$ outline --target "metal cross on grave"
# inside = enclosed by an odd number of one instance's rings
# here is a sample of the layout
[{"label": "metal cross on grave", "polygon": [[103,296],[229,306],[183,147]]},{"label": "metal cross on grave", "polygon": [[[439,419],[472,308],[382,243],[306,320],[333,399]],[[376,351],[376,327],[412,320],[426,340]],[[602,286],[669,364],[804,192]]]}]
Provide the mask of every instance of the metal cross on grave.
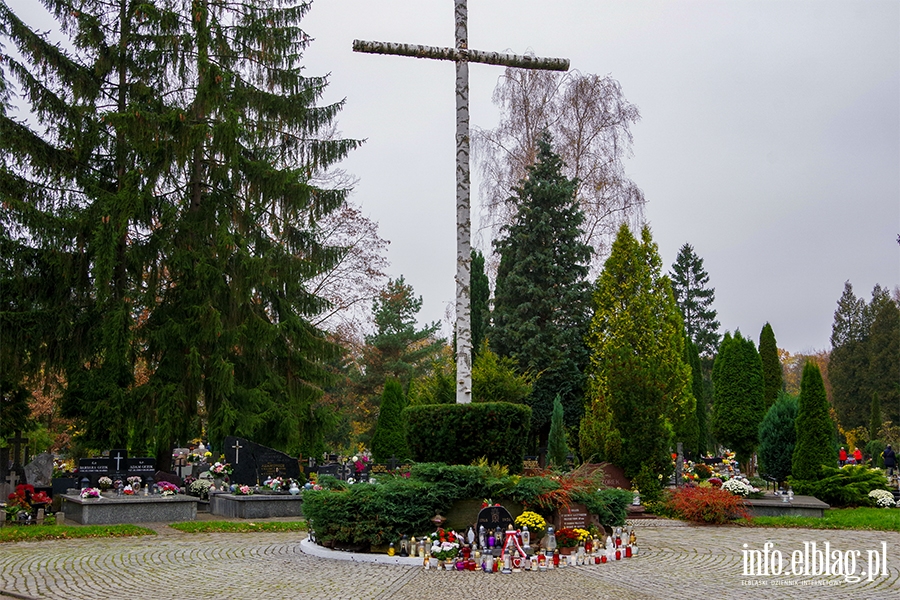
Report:
[{"label": "metal cross on grave", "polygon": [[396,55],[441,60],[451,60],[456,62],[456,99],[457,117],[456,136],[457,158],[456,178],[457,192],[457,263],[456,286],[457,385],[456,403],[471,403],[471,344],[470,288],[471,239],[470,212],[468,63],[473,62],[519,68],[566,71],[569,67],[569,59],[553,58],[541,58],[525,55],[514,55],[468,49],[467,30],[467,0],[455,0],[456,48],[445,48],[408,44],[353,40],[353,50],[359,52]]},{"label": "metal cross on grave", "polygon": [[235,444],[231,447],[235,449],[235,465],[239,465],[239,450],[244,447],[240,445],[239,440],[236,440]]},{"label": "metal cross on grave", "polygon": [[[13,446],[13,450],[14,454],[13,459],[13,466],[15,467],[22,466],[21,460],[22,458],[22,446],[28,443],[30,439],[22,437],[21,431],[16,431],[14,438],[7,439],[8,443]],[[26,447],[26,454],[27,452],[27,445]]]},{"label": "metal cross on grave", "polygon": [[116,467],[115,471],[117,472],[121,472],[122,471],[121,466],[121,461],[126,457],[123,457],[121,451],[117,451],[117,455],[111,458],[116,462]]}]

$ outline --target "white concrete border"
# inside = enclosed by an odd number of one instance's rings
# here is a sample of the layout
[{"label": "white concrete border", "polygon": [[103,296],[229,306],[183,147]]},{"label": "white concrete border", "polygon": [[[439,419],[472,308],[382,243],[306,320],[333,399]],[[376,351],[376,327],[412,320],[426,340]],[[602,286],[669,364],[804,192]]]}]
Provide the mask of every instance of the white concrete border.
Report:
[{"label": "white concrete border", "polygon": [[417,566],[421,567],[424,559],[416,557],[401,557],[396,555],[392,557],[385,554],[376,554],[345,552],[332,550],[319,545],[311,541],[307,537],[300,542],[301,551],[312,556],[329,559],[350,561],[364,563],[371,563],[392,565],[413,566]]}]

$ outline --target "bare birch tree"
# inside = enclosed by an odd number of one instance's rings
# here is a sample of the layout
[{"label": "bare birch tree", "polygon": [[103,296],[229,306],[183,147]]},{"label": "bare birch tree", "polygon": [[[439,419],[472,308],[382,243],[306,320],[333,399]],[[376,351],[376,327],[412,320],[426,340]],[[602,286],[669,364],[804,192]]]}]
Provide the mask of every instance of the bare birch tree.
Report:
[{"label": "bare birch tree", "polygon": [[482,177],[481,189],[484,212],[482,225],[495,239],[501,227],[510,221],[515,213],[514,198],[510,192],[525,175],[527,166],[534,162],[539,134],[545,129],[549,131],[566,166],[565,175],[578,181],[576,195],[585,214],[584,239],[595,251],[592,263],[592,276],[599,271],[620,225],[624,222],[635,223],[640,221],[645,201],[642,191],[626,176],[623,162],[631,153],[632,137],[630,126],[641,118],[638,108],[623,97],[619,82],[612,78],[572,71],[565,73],[507,68],[494,91],[492,100],[502,111],[502,119],[497,128],[491,130],[475,129],[473,139],[476,157]]}]

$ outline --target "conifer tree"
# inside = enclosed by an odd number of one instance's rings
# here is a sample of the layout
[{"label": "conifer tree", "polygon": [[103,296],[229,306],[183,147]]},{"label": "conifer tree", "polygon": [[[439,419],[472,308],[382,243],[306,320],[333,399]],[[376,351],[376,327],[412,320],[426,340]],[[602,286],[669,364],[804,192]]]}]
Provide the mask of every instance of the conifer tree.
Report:
[{"label": "conifer tree", "polygon": [[872,319],[865,350],[868,358],[866,392],[879,395],[879,404],[885,408],[886,419],[900,424],[900,301],[897,297],[891,298],[885,289],[882,294],[873,293],[873,299],[869,306]]},{"label": "conifer tree", "polygon": [[[325,247],[317,239],[316,220],[342,204],[347,190],[317,188],[311,180],[347,154],[358,142],[318,135],[336,116],[342,104],[318,106],[327,80],[301,75],[300,59],[311,38],[298,27],[310,4],[297,1],[225,3],[209,0],[154,4],[84,0],[74,11],[70,2],[48,0],[47,4],[76,49],[72,56],[37,37],[0,4],[0,23],[26,59],[22,65],[8,63],[47,128],[37,133],[3,114],[0,123],[4,163],[0,194],[16,206],[2,240],[15,258],[4,263],[3,281],[11,280],[12,307],[4,301],[5,319],[40,324],[12,335],[14,348],[45,348],[33,360],[65,376],[64,411],[80,421],[87,442],[100,447],[120,444],[156,453],[160,469],[168,468],[172,443],[199,435],[201,406],[213,448],[231,433],[294,452],[316,448],[329,414],[316,404],[328,375],[321,364],[338,352],[308,321],[325,306],[303,285],[341,257],[342,249]],[[29,276],[47,282],[38,290],[27,283]],[[134,379],[137,364],[146,366],[146,378]]]},{"label": "conifer tree", "polygon": [[758,457],[760,466],[760,472],[774,478],[780,483],[784,482],[791,473],[793,454],[797,435],[796,420],[798,409],[798,401],[796,397],[781,390],[778,395],[778,399],[768,410],[759,427]]},{"label": "conifer tree", "polygon": [[713,431],[720,443],[732,449],[741,463],[748,463],[758,443],[758,427],[765,415],[764,384],[761,359],[751,339],[745,339],[738,330],[733,336],[726,332],[713,365]]},{"label": "conifer tree", "polygon": [[869,326],[867,320],[865,300],[855,297],[852,286],[848,280],[845,285],[834,316],[831,339],[832,349],[829,360],[828,373],[832,391],[834,407],[840,422],[845,429],[850,429],[866,424],[867,410],[871,396],[867,393],[868,369],[868,347],[867,343]]},{"label": "conifer tree", "polygon": [[712,356],[716,353],[720,336],[718,332],[720,324],[716,319],[717,311],[711,307],[715,297],[715,288],[708,287],[709,276],[703,266],[703,259],[698,256],[690,244],[685,243],[680,250],[670,273],[674,297],[683,318],[688,338],[696,344],[701,355]]},{"label": "conifer tree", "polygon": [[490,314],[490,297],[489,280],[485,270],[485,258],[480,250],[472,250],[471,259],[470,291],[471,303],[471,326],[473,363],[483,346],[489,324]]},{"label": "conifer tree", "polygon": [[759,341],[759,352],[762,363],[764,382],[764,396],[767,410],[774,403],[783,387],[783,369],[779,359],[776,339],[771,325],[767,322],[761,330]]},{"label": "conifer tree", "polygon": [[876,391],[872,396],[870,413],[869,434],[869,441],[877,439],[878,433],[881,428],[883,423],[879,396]]},{"label": "conifer tree", "polygon": [[670,442],[681,441],[690,447],[696,440],[682,439],[670,440],[670,432],[685,432],[687,423],[695,419],[696,404],[691,389],[691,371],[685,361],[683,324],[675,303],[668,278],[661,273],[661,260],[648,228],[644,227],[638,241],[623,224],[597,282],[594,295],[594,313],[588,338],[591,355],[588,370],[588,412],[580,425],[580,453],[587,459],[593,455],[621,466],[629,477],[635,477],[645,465],[653,474],[661,474],[668,469]]},{"label": "conifer tree", "polygon": [[539,151],[535,164],[529,167],[527,176],[515,190],[517,208],[513,222],[503,227],[504,237],[493,243],[501,258],[496,285],[492,327],[489,337],[491,348],[500,355],[515,358],[522,372],[540,374],[527,401],[532,408],[532,437],[540,442],[546,441],[549,430],[553,399],[559,394],[562,400],[567,425],[576,426],[583,413],[583,369],[588,357],[584,342],[590,294],[586,279],[591,250],[581,239],[584,217],[574,197],[575,182],[561,175],[562,162],[552,149],[549,135],[544,134],[538,143]]},{"label": "conifer tree", "polygon": [[373,456],[376,462],[386,462],[393,457],[403,460],[410,456],[406,440],[406,430],[402,412],[405,407],[406,403],[400,382],[392,378],[385,382],[377,423],[371,444]]},{"label": "conifer tree", "polygon": [[558,394],[554,400],[550,430],[548,440],[547,456],[550,464],[557,467],[563,467],[566,463],[566,458],[568,454],[568,448],[564,420],[564,411],[560,397]]},{"label": "conifer tree", "polygon": [[818,366],[811,361],[804,366],[796,422],[797,439],[792,458],[792,477],[798,480],[816,480],[821,466],[834,466],[837,462],[837,453],[834,443],[834,426],[829,414],[829,407],[821,374]]}]

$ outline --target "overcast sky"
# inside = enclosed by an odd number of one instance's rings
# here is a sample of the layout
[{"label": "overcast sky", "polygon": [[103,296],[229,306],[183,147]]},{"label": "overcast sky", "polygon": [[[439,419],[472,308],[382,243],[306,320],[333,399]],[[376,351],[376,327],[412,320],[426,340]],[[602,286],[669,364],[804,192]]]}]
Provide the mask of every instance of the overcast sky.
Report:
[{"label": "overcast sky", "polygon": [[[772,323],[779,346],[796,353],[828,348],[834,309],[847,279],[867,300],[875,283],[892,288],[900,283],[900,42],[900,1],[719,1],[469,0],[469,47],[570,59],[572,68],[618,79],[628,100],[640,107],[642,119],[634,128],[633,156],[625,168],[647,197],[646,216],[668,271],[683,243],[691,243],[708,270],[723,331],[737,329],[756,340],[765,321]],[[424,298],[423,321],[440,320],[455,296],[454,69],[452,63],[351,52],[353,38],[453,46],[453,0],[317,0],[303,26],[316,39],[304,60],[310,74],[331,73],[330,99],[348,99],[339,122],[344,135],[368,140],[344,165],[360,178],[354,197],[390,241],[391,275],[402,275]],[[500,116],[490,99],[502,67],[470,65],[471,125],[493,129]],[[473,205],[478,203],[478,180],[473,180]]]},{"label": "overcast sky", "polygon": [[[639,107],[643,119],[634,127],[633,155],[625,168],[647,198],[646,215],[667,270],[686,241],[705,262],[723,330],[739,330],[756,341],[764,322],[772,323],[779,346],[795,353],[827,349],[835,307],[846,280],[867,300],[875,283],[892,288],[900,284],[900,54],[900,1],[727,1],[469,0],[469,46],[474,49],[570,58],[573,70],[617,78],[627,99]],[[342,166],[360,178],[353,197],[389,241],[390,275],[404,277],[424,299],[421,322],[443,320],[455,294],[455,86],[453,63],[351,52],[353,38],[447,46],[454,45],[453,0],[316,0],[302,27],[315,39],[304,60],[308,75],[332,74],[326,100],[347,99],[338,124],[345,136],[368,140]],[[495,128],[500,113],[489,101],[502,67],[470,65],[471,125]],[[36,0],[8,0],[17,11],[36,5]],[[473,207],[478,210],[478,182],[473,164]],[[490,240],[477,240],[486,251]]]}]

